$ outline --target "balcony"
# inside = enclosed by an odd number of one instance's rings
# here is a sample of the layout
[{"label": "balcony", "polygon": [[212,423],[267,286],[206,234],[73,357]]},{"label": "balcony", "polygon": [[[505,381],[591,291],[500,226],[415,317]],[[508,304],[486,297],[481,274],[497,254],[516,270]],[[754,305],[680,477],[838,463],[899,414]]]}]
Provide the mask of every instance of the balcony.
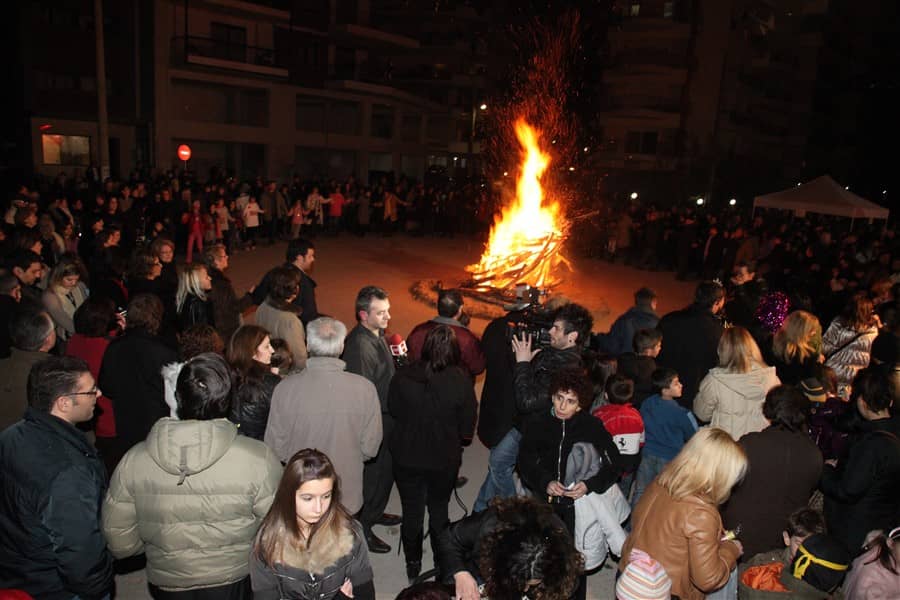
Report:
[{"label": "balcony", "polygon": [[217,11],[235,15],[235,16],[278,21],[290,21],[291,15],[291,0],[200,0],[199,4],[205,4],[213,8]]},{"label": "balcony", "polygon": [[271,48],[264,48],[233,43],[196,36],[180,37],[172,37],[172,54],[176,61],[180,63],[249,73],[285,79],[289,77],[289,70],[281,63],[275,50]]},{"label": "balcony", "polygon": [[333,25],[330,30],[330,37],[339,44],[355,47],[371,49],[416,49],[421,46],[416,39],[367,26],[349,23]]}]

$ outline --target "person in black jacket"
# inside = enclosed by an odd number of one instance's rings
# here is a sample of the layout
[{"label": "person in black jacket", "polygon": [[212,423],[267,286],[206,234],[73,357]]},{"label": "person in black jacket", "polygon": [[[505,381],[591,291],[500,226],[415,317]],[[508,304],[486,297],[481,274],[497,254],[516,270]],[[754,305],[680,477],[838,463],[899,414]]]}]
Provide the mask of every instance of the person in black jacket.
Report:
[{"label": "person in black jacket", "polygon": [[577,579],[583,568],[583,561],[564,525],[549,506],[526,496],[495,500],[487,510],[475,513],[447,527],[441,534],[439,541],[438,559],[442,580],[455,586],[455,598],[462,600],[479,600],[482,596],[479,586],[483,586],[484,597],[503,598],[536,597],[545,600],[560,600],[568,598],[577,585]]},{"label": "person in black jacket", "polygon": [[100,528],[100,508],[106,489],[106,473],[100,457],[75,424],[91,420],[99,392],[84,360],[68,357],[50,357],[31,368],[28,384],[28,407],[24,419],[0,434],[0,525],[4,533],[0,541],[0,588],[23,590],[35,598],[60,599],[75,598],[92,599],[108,597],[113,585],[112,559]]},{"label": "person in black jacket", "polygon": [[515,409],[511,416],[513,425],[491,450],[487,475],[481,488],[473,510],[483,510],[490,499],[496,496],[512,496],[515,492],[512,476],[522,435],[516,426],[527,414],[550,408],[548,389],[552,375],[561,369],[582,367],[582,349],[589,339],[593,318],[585,308],[576,304],[565,304],[553,312],[553,325],[549,331],[550,345],[547,349],[532,349],[532,339],[524,337],[512,339],[512,347],[516,362],[513,367],[513,397],[515,401]]},{"label": "person in black jacket", "polygon": [[407,577],[412,581],[421,572],[424,510],[428,507],[430,540],[436,556],[437,537],[448,522],[448,505],[461,461],[462,446],[471,442],[476,418],[476,400],[470,375],[462,367],[460,350],[453,327],[439,324],[425,336],[420,360],[397,371],[391,382],[388,400],[389,410],[395,421],[395,430],[390,442],[394,465],[394,476],[400,496],[404,516],[401,528],[401,539],[406,560]]},{"label": "person in black jacket", "polygon": [[224,244],[214,244],[205,247],[203,256],[212,284],[207,296],[212,306],[213,316],[213,321],[223,340],[228,341],[241,324],[241,314],[253,304],[252,296],[248,293],[238,298],[231,281],[225,272],[229,263],[229,256]]},{"label": "person in black jacket", "polygon": [[120,455],[146,438],[155,421],[170,414],[170,410],[165,401],[164,383],[161,373],[162,367],[177,360],[177,352],[164,344],[157,335],[163,318],[163,303],[157,296],[150,294],[138,294],[132,298],[128,306],[125,334],[112,341],[105,352],[99,375],[99,384],[105,395],[112,400],[116,423],[116,435]]},{"label": "person in black jacket", "polygon": [[227,359],[233,370],[235,379],[230,420],[238,425],[240,434],[259,440],[263,440],[269,416],[272,395],[281,378],[271,371],[271,359],[274,352],[268,332],[264,328],[253,325],[244,325],[239,328],[230,339],[227,350]]},{"label": "person in black jacket", "polygon": [[703,281],[696,287],[694,303],[689,307],[669,313],[660,320],[657,328],[662,332],[664,343],[662,349],[656,360],[658,366],[674,369],[683,385],[683,393],[678,402],[690,410],[700,382],[710,369],[718,364],[717,346],[723,331],[723,323],[717,316],[723,309],[725,302],[724,290],[721,284],[715,281]]},{"label": "person in black jacket", "polygon": [[[573,537],[575,530],[574,501],[592,492],[602,494],[617,482],[622,467],[621,458],[615,443],[599,419],[595,419],[589,412],[593,397],[593,386],[581,369],[564,369],[555,373],[548,391],[552,401],[552,409],[531,414],[522,425],[522,437],[517,465],[523,483],[536,498],[543,499],[550,503]],[[582,465],[581,469],[595,473],[584,480],[576,473],[569,459],[575,444],[587,444],[593,448],[594,458],[590,466]],[[579,578],[579,584],[573,598],[584,599],[586,592],[586,582],[583,573]]]},{"label": "person in black jacket", "polygon": [[860,549],[868,532],[876,529],[891,530],[900,520],[900,423],[900,417],[890,413],[898,392],[892,380],[893,370],[881,365],[861,370],[854,380],[851,398],[862,418],[858,425],[861,435],[850,447],[846,461],[827,460],[819,485],[825,497],[825,515],[829,533],[839,539],[854,554]]},{"label": "person in black jacket", "polygon": [[197,263],[188,266],[180,273],[176,300],[176,304],[180,328],[182,331],[194,325],[211,325],[215,327],[212,306],[207,294],[212,288],[212,281],[204,264]]}]

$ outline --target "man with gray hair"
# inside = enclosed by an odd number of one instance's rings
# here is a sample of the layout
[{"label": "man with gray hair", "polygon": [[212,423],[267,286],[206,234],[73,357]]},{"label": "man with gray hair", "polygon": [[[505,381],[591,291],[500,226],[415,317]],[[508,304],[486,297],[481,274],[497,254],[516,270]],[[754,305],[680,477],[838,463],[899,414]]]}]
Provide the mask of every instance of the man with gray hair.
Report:
[{"label": "man with gray hair", "polygon": [[9,325],[10,339],[12,347],[8,358],[0,360],[0,432],[24,417],[27,406],[27,379],[32,366],[50,356],[49,351],[56,345],[55,325],[47,312],[32,310],[26,307],[15,312]]},{"label": "man with gray hair", "polygon": [[274,390],[264,440],[282,462],[287,462],[294,453],[305,448],[315,448],[323,452],[331,459],[342,482],[343,505],[353,514],[358,513],[363,506],[363,463],[377,455],[382,439],[381,407],[375,385],[364,377],[345,371],[346,363],[339,358],[343,352],[347,329],[343,323],[330,317],[320,317],[310,322],[306,329],[308,357],[305,369],[284,379]]}]

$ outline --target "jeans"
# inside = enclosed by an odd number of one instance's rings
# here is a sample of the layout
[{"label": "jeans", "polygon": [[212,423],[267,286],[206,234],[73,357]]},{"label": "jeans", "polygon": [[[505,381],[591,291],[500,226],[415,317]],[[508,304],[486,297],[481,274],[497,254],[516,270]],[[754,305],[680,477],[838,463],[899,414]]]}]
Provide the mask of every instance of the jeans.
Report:
[{"label": "jeans", "polygon": [[473,512],[479,512],[486,509],[489,501],[495,497],[512,497],[516,495],[516,491],[513,474],[517,460],[522,435],[517,429],[512,428],[497,445],[491,448],[489,459],[487,475],[473,507]]},{"label": "jeans", "polygon": [[648,454],[645,452],[642,457],[641,462],[636,474],[633,497],[631,503],[632,508],[636,507],[641,497],[646,489],[659,474],[670,460]]},{"label": "jeans", "polygon": [[736,600],[738,597],[738,591],[737,568],[732,570],[729,579],[725,586],[711,593],[706,596],[707,600]]},{"label": "jeans", "polygon": [[633,473],[628,473],[622,476],[621,480],[617,483],[624,496],[626,500],[630,500],[630,495],[633,484],[635,480],[635,472],[631,472]]}]

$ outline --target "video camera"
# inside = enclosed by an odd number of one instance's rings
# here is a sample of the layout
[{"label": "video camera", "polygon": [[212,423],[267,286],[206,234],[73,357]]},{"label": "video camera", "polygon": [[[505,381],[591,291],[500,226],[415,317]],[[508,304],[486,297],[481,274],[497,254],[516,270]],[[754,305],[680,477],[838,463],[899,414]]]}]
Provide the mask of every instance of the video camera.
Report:
[{"label": "video camera", "polygon": [[525,284],[520,284],[515,287],[518,303],[504,307],[511,312],[507,330],[507,337],[510,341],[514,337],[521,339],[523,335],[531,337],[533,349],[545,349],[550,347],[550,336],[549,331],[553,324],[553,313],[541,305],[541,297],[547,294],[544,290]]}]

